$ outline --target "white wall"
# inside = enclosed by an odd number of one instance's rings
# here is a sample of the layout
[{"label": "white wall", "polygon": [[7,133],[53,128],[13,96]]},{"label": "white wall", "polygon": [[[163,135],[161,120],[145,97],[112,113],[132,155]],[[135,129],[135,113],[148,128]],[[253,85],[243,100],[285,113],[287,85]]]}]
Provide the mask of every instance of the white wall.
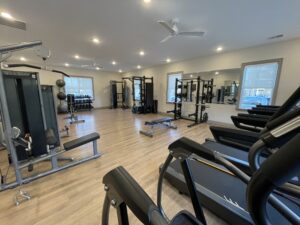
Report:
[{"label": "white wall", "polygon": [[[167,73],[181,71],[185,73],[190,73],[206,71],[218,70],[236,68],[240,68],[241,64],[247,62],[255,61],[278,58],[284,58],[281,76],[279,82],[276,104],[282,104],[300,84],[300,39],[296,39],[288,41],[281,42],[228,52],[204,57],[197,58],[185,61],[172,63],[145,69],[133,71],[122,75],[127,76],[137,75],[154,76],[154,96],[158,101],[159,106],[158,109],[161,113],[173,109],[173,104],[166,104]],[[211,107],[207,110],[209,114],[209,119],[214,121],[231,123],[230,116],[237,113],[235,106],[225,105],[220,105],[212,104]]]},{"label": "white wall", "polygon": [[[121,80],[122,76],[118,73],[99,71],[72,68],[60,67],[55,68],[51,67],[53,69],[61,70],[69,75],[80,76],[87,76],[93,78],[95,100],[93,104],[94,108],[110,107],[110,101],[110,80]],[[27,68],[17,68],[19,69],[14,68],[13,70],[26,71],[35,71],[39,73],[40,83],[44,85],[54,85],[56,88],[56,80],[61,79],[62,75],[59,74],[41,70],[35,70]],[[55,89],[58,90],[58,88]]]}]

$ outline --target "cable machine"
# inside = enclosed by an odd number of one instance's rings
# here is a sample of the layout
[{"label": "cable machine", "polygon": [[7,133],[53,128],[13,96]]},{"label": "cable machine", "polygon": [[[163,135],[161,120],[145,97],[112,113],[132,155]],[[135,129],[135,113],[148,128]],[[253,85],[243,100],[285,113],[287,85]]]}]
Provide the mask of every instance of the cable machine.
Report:
[{"label": "cable machine", "polygon": [[110,81],[111,100],[111,109],[120,108],[124,109],[128,109],[129,108],[129,104],[128,93],[129,93],[126,81],[125,80],[119,81],[112,81],[114,80]]},{"label": "cable machine", "polygon": [[[211,103],[213,96],[213,90],[214,84],[213,86],[214,79],[208,80],[203,80],[199,75],[195,78],[184,78],[180,79],[176,78],[175,85],[175,93],[174,110],[168,111],[167,113],[174,113],[174,120],[183,119],[189,120],[194,122],[191,124],[187,127],[191,127],[199,124],[208,121],[208,115],[205,111],[208,106],[204,103]],[[183,115],[184,107],[188,107],[187,103],[194,103],[194,112],[187,115]]]},{"label": "cable machine", "polygon": [[[16,187],[34,180],[96,158],[101,157],[97,149],[97,141],[100,137],[98,133],[93,133],[71,141],[64,143],[61,149],[56,114],[56,109],[52,90],[45,88],[42,89],[39,83],[38,73],[32,72],[3,71],[0,65],[0,110],[5,139],[5,146],[8,152],[9,158],[9,168],[11,165],[14,169],[16,180],[8,183],[3,177],[1,172],[0,191]],[[64,153],[89,142],[93,142],[93,154],[84,158],[76,160],[59,156]],[[10,57],[12,52],[43,45],[41,41],[36,42],[32,42],[0,47],[0,63]],[[33,165],[46,161],[50,161],[51,165],[51,169],[26,176],[21,171],[27,167],[30,172],[33,168]],[[29,194],[19,189],[15,197],[15,203],[18,205],[21,201],[31,199]],[[58,161],[65,161],[66,159],[69,163],[59,164]],[[40,69],[46,70],[42,68],[36,68]]]},{"label": "cable machine", "polygon": [[155,112],[154,102],[153,98],[154,98],[153,94],[154,90],[153,81],[153,77],[137,76],[132,76],[134,77],[123,78],[122,77],[123,81],[129,80],[132,84],[132,99],[133,101],[132,112],[135,113],[143,114]]}]

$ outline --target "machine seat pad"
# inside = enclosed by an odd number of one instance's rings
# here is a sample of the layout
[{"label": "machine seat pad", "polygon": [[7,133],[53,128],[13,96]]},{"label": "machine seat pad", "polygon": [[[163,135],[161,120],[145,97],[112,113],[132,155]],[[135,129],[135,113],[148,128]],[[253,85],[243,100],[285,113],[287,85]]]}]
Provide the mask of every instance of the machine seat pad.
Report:
[{"label": "machine seat pad", "polygon": [[202,223],[195,218],[192,214],[187,211],[184,210],[184,211],[179,212],[172,220],[170,224],[171,225],[199,225],[203,225]]},{"label": "machine seat pad", "polygon": [[164,117],[166,118],[161,118],[156,120],[150,121],[145,122],[145,125],[152,125],[161,124],[165,122],[169,122],[174,121],[174,119],[169,117]]},{"label": "machine seat pad", "polygon": [[46,143],[46,144],[52,146],[50,145],[55,145],[58,141],[56,137],[53,129],[48,129],[45,131]]},{"label": "machine seat pad", "polygon": [[68,151],[80,146],[96,140],[100,138],[100,135],[98,133],[94,132],[94,133],[89,134],[76,139],[65,143],[63,145],[65,150]]}]

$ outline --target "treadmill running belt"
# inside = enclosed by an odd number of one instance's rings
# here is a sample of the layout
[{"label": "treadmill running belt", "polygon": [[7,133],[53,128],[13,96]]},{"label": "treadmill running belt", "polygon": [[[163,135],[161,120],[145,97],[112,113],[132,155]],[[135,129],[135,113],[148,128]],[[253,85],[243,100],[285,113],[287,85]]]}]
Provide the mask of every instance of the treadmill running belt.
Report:
[{"label": "treadmill running belt", "polygon": [[[188,160],[193,178],[201,204],[222,219],[230,224],[254,224],[247,211],[246,198],[246,185],[237,178],[226,172],[227,170],[215,164],[197,157],[197,161],[191,159]],[[188,193],[183,174],[178,160],[174,160],[170,165],[165,175],[165,179],[166,179],[181,192],[186,194]],[[273,225],[286,225],[290,223],[268,204],[268,214]],[[300,207],[294,203],[282,197],[277,195],[277,197],[290,207],[294,212],[300,215]]]}]

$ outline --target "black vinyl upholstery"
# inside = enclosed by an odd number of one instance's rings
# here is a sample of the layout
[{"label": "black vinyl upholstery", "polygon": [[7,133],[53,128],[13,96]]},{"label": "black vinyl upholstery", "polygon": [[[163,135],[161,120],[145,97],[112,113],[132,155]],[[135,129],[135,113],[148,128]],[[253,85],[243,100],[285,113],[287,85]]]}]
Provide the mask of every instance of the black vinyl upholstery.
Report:
[{"label": "black vinyl upholstery", "polygon": [[86,135],[74,140],[64,143],[64,145],[63,145],[65,150],[68,151],[80,146],[96,140],[100,138],[100,136],[97,132]]},{"label": "black vinyl upholstery", "polygon": [[182,211],[176,215],[175,216],[172,220],[170,224],[171,225],[204,225],[198,221],[192,214],[187,211]]},{"label": "black vinyl upholstery", "polygon": [[174,119],[169,117],[165,117],[167,118],[162,118],[155,120],[145,122],[145,125],[155,125],[164,123],[174,121]]}]

